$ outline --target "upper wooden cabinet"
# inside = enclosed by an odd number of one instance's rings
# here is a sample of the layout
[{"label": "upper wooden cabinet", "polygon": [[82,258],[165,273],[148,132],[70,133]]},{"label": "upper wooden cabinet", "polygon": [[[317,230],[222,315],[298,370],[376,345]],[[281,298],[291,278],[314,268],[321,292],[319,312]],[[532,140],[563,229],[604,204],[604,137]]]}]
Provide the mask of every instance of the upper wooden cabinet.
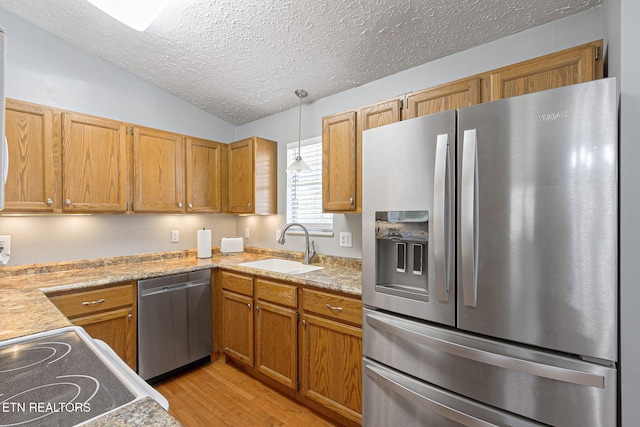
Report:
[{"label": "upper wooden cabinet", "polygon": [[472,77],[441,85],[431,88],[411,93],[406,95],[406,105],[404,112],[403,119],[409,119],[435,113],[464,107],[477,104],[481,99],[481,79],[478,77]]},{"label": "upper wooden cabinet", "polygon": [[127,167],[126,126],[121,122],[74,113],[62,113],[62,164],[63,202],[62,211],[67,212],[98,212],[121,213],[126,212],[127,186]]},{"label": "upper wooden cabinet", "polygon": [[168,132],[142,127],[134,127],[133,152],[133,208],[135,212],[147,212],[180,213],[184,211],[183,181],[184,177],[184,148],[182,136]]},{"label": "upper wooden cabinet", "polygon": [[11,99],[6,99],[6,134],[10,158],[7,182],[5,188],[5,211],[10,212],[51,212],[60,207],[60,193],[57,187],[55,171],[60,162],[60,123],[54,128],[54,111],[50,108]]},{"label": "upper wooden cabinet", "polygon": [[323,117],[322,124],[322,146],[323,168],[322,196],[323,200],[323,212],[353,212],[357,210],[356,201],[356,176],[357,170],[356,161],[357,157],[356,116],[355,110],[343,113]]},{"label": "upper wooden cabinet", "polygon": [[186,199],[186,211],[196,213],[221,213],[227,209],[227,179],[228,145],[196,138],[186,137],[185,152],[186,179],[185,183]]},{"label": "upper wooden cabinet", "polygon": [[603,77],[602,40],[600,40],[509,66],[490,72],[491,96],[490,100],[496,100],[569,85],[589,81]]},{"label": "upper wooden cabinet", "polygon": [[362,131],[395,122],[401,120],[401,103],[399,98],[363,107],[358,112],[352,111],[324,117],[322,126],[323,160],[323,212],[350,213],[361,212],[362,206],[362,184],[361,180],[362,142]]},{"label": "upper wooden cabinet", "polygon": [[229,144],[228,151],[228,195],[229,213],[242,214],[277,214],[277,142],[257,137],[252,137]]},{"label": "upper wooden cabinet", "polygon": [[363,136],[365,130],[399,121],[490,101],[587,81],[603,77],[602,50],[602,40],[600,40],[516,64],[411,93],[354,110],[323,117],[322,122],[323,154],[323,211],[339,213],[360,213],[362,208],[362,178],[361,171]]}]

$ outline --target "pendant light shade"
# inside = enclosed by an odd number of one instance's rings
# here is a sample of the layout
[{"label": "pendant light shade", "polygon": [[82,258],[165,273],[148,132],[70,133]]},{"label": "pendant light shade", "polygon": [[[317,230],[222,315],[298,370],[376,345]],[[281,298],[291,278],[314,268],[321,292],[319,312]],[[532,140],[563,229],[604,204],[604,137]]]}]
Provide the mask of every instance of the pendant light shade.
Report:
[{"label": "pendant light shade", "polygon": [[286,171],[291,172],[308,171],[312,169],[304,162],[301,156],[301,150],[300,152],[301,144],[301,115],[302,99],[308,95],[307,91],[299,89],[294,92],[300,98],[299,111],[299,130],[298,147],[298,151],[297,155],[295,159],[288,167]]}]

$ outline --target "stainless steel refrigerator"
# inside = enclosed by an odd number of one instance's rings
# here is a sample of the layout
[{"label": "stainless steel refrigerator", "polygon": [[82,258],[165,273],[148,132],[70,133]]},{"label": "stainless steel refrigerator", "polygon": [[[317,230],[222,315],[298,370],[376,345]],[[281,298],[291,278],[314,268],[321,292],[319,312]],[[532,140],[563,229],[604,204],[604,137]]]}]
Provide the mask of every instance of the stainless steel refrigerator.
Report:
[{"label": "stainless steel refrigerator", "polygon": [[617,251],[618,233],[618,159],[616,85],[614,79],[603,79],[403,121],[363,132],[363,366],[363,422],[365,426],[412,425],[439,426],[492,425],[614,426],[617,422],[618,301]]}]

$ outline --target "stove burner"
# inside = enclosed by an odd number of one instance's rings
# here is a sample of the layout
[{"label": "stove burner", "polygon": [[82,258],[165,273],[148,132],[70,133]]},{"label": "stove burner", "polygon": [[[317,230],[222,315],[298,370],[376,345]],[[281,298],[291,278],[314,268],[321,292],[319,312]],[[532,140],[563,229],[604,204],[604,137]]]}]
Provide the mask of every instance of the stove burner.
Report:
[{"label": "stove burner", "polygon": [[23,342],[16,345],[0,346],[0,427],[26,425],[33,426],[74,425],[95,417],[134,400],[134,395],[75,331],[66,331],[54,336],[48,336]]},{"label": "stove burner", "polygon": [[72,350],[69,344],[61,342],[46,342],[35,345],[29,344],[15,346],[11,351],[0,353],[0,374],[17,370],[29,368],[40,363],[48,362],[49,363],[54,363],[63,358]]}]

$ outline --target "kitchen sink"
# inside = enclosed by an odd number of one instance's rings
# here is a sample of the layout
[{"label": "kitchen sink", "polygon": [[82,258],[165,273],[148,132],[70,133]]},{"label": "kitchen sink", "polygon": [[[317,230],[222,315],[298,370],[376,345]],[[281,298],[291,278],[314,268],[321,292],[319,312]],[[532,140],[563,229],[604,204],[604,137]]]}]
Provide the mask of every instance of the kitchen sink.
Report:
[{"label": "kitchen sink", "polygon": [[324,267],[304,264],[300,262],[276,258],[272,258],[261,260],[242,263],[238,264],[242,266],[260,269],[279,273],[295,275],[322,269]]}]

